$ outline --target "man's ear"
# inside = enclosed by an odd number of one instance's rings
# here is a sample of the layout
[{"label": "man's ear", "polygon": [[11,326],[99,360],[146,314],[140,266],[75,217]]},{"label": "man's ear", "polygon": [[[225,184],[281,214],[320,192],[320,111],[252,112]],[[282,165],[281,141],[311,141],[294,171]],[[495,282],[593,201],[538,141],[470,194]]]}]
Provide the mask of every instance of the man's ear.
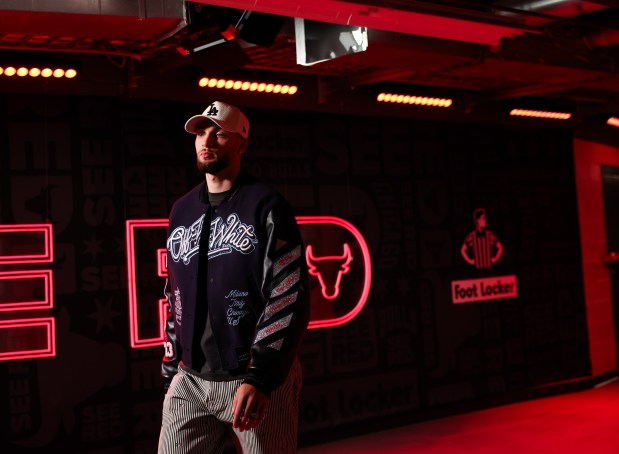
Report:
[{"label": "man's ear", "polygon": [[239,152],[241,155],[245,153],[247,150],[248,145],[248,141],[247,139],[243,139],[240,147],[239,148]]}]

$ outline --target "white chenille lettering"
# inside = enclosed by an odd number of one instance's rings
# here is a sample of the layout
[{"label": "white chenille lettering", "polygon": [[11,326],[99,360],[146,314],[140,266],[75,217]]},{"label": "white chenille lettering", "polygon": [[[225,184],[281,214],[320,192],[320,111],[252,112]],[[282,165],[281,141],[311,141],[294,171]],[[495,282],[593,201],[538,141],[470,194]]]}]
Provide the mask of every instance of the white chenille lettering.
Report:
[{"label": "white chenille lettering", "polygon": [[173,261],[177,262],[182,259],[184,264],[188,264],[193,256],[199,252],[199,246],[203,220],[204,220],[204,215],[202,215],[192,224],[188,227],[184,226],[180,226],[174,229],[167,240],[167,248]]},{"label": "white chenille lettering", "polygon": [[257,239],[254,231],[254,227],[243,223],[235,213],[229,215],[225,222],[220,216],[211,222],[211,226],[209,242],[209,259],[223,254],[230,253],[234,250],[238,251],[244,254],[249,254],[254,250],[257,243]]}]

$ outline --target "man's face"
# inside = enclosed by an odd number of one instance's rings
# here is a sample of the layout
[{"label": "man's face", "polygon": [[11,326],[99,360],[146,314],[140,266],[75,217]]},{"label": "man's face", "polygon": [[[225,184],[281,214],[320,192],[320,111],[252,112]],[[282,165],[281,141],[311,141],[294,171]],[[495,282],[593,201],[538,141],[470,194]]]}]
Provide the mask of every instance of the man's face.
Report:
[{"label": "man's face", "polygon": [[241,155],[245,148],[245,141],[240,135],[222,130],[219,126],[209,122],[198,129],[196,135],[195,144],[197,156],[197,166],[199,171],[203,173],[216,174],[226,169],[232,164],[239,164]]}]

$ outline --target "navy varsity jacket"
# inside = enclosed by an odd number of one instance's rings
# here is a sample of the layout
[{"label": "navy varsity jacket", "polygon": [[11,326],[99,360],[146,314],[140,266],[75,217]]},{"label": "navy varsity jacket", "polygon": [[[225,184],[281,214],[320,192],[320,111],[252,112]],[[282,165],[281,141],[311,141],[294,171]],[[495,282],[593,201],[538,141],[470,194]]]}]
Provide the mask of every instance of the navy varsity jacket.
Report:
[{"label": "navy varsity jacket", "polygon": [[[167,246],[168,280],[165,291],[168,302],[168,317],[165,328],[165,353],[162,365],[162,374],[166,390],[180,363],[192,369],[194,336],[202,336],[203,326],[195,327],[197,305],[207,304],[214,336],[224,370],[246,370],[246,381],[267,394],[278,387],[285,379],[297,353],[298,347],[309,321],[309,298],[304,250],[297,224],[288,204],[278,193],[242,171],[225,200],[216,208],[210,207],[206,193],[206,183],[202,182],[173,204],[169,219]],[[205,219],[211,219],[208,240],[208,261],[205,279],[198,281],[198,265],[201,252],[200,241]],[[207,301],[197,301],[199,285],[206,286]]]}]

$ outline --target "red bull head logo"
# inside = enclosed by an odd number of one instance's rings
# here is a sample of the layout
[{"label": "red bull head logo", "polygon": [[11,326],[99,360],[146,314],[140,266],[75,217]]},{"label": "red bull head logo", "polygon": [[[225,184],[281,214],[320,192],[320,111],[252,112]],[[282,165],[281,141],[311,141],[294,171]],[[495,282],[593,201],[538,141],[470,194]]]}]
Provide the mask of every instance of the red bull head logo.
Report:
[{"label": "red bull head logo", "polygon": [[310,275],[317,277],[321,287],[323,297],[328,300],[336,299],[340,293],[340,285],[343,275],[350,271],[350,265],[352,258],[349,244],[344,242],[343,249],[343,254],[340,256],[332,256],[314,257],[313,253],[312,246],[308,245],[306,249],[306,259]]}]

